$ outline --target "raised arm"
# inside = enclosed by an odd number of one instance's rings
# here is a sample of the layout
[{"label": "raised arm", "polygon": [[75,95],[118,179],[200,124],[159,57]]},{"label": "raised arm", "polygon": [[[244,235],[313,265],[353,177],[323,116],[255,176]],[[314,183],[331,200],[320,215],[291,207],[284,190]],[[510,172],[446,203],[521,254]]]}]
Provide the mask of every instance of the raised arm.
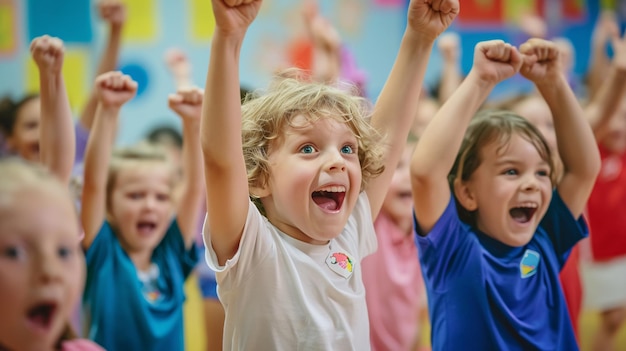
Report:
[{"label": "raised arm", "polygon": [[106,187],[110,160],[114,142],[119,112],[123,104],[136,95],[137,85],[130,77],[119,72],[108,72],[97,77],[95,83],[95,92],[99,102],[94,120],[93,128],[88,141],[84,165],[84,181],[82,195],[81,220],[85,235],[82,244],[85,251],[89,248],[104,221],[106,213]]},{"label": "raised arm", "polygon": [[470,72],[459,87],[440,109],[429,124],[419,140],[411,160],[411,176],[415,213],[420,225],[420,232],[425,235],[430,231],[442,214],[450,200],[450,189],[448,181],[448,175],[453,165],[467,128],[471,120],[497,83],[514,75],[521,65],[521,56],[516,48],[499,40],[478,43],[475,49],[473,66]]},{"label": "raised arm", "polygon": [[32,40],[30,48],[31,54],[39,70],[41,114],[40,143],[41,162],[65,184],[69,183],[75,156],[76,148],[72,115],[62,73],[64,50],[63,42],[59,39],[45,35]]},{"label": "raised arm", "polygon": [[[122,0],[99,0],[97,4],[100,17],[108,23],[109,27],[109,32],[105,48],[103,52],[97,69],[96,76],[117,69],[117,65],[122,39],[122,32],[123,26],[126,20],[126,9]],[[98,102],[95,91],[92,91],[82,112],[80,118],[81,125],[89,131],[92,126]]]},{"label": "raised arm", "polygon": [[404,33],[396,59],[389,76],[376,103],[371,124],[385,136],[386,148],[384,156],[385,171],[369,183],[366,190],[371,205],[372,217],[376,218],[384,200],[395,169],[400,157],[417,111],[417,106],[425,72],[435,39],[452,23],[459,10],[459,0],[432,1],[412,0],[409,5],[407,26]]},{"label": "raised arm", "polygon": [[579,217],[582,213],[600,168],[600,157],[593,133],[586,119],[583,111],[562,70],[558,49],[554,43],[540,39],[531,39],[520,46],[520,51],[524,56],[524,63],[520,71],[522,75],[534,83],[550,108],[553,117],[559,154],[563,162],[564,172],[562,179],[556,188],[564,202],[575,217]]},{"label": "raised arm", "polygon": [[174,80],[175,84],[177,90],[192,87],[191,70],[191,65],[187,56],[184,52],[176,48],[172,48],[167,50],[165,54],[165,62]]},{"label": "raised arm", "polygon": [[337,80],[340,74],[341,68],[341,39],[338,32],[328,20],[322,16],[319,11],[319,7],[316,0],[306,0],[303,4],[303,17],[306,30],[309,37],[313,43],[312,66],[312,76],[314,80],[321,82],[331,83]]},{"label": "raised arm", "polygon": [[200,213],[201,201],[204,197],[202,154],[200,139],[200,124],[202,109],[202,101],[204,92],[198,88],[178,89],[176,94],[170,95],[168,101],[170,108],[179,115],[182,120],[183,130],[183,148],[182,153],[183,173],[181,197],[178,202],[176,211],[177,221],[187,247],[191,246],[196,235],[197,224]]},{"label": "raised arm", "polygon": [[613,38],[619,37],[619,29],[616,18],[616,14],[611,11],[603,11],[597,19],[591,38],[590,57],[590,61],[587,76],[589,92],[588,93],[590,100],[594,98],[604,84],[605,77],[610,66],[610,61],[606,51],[606,44]]},{"label": "raised arm", "polygon": [[248,210],[248,180],[242,151],[241,130],[241,116],[239,70],[240,51],[246,31],[258,13],[261,4],[261,0],[212,0],[216,26],[212,42],[202,113],[201,130],[201,141],[204,160],[207,200],[207,223],[211,236],[211,243],[217,255],[218,263],[223,264],[236,253],[243,230]]},{"label": "raised arm", "polygon": [[437,45],[442,58],[442,68],[440,82],[438,89],[438,99],[440,104],[442,104],[451,96],[461,83],[462,77],[460,63],[461,56],[460,37],[457,33],[444,33],[438,40]]},{"label": "raised arm", "polygon": [[626,34],[621,38],[615,36],[612,40],[612,45],[614,53],[613,59],[608,69],[607,75],[603,77],[604,82],[599,90],[592,99],[585,109],[585,113],[594,133],[596,140],[602,140],[608,131],[609,124],[624,97],[626,82]]}]

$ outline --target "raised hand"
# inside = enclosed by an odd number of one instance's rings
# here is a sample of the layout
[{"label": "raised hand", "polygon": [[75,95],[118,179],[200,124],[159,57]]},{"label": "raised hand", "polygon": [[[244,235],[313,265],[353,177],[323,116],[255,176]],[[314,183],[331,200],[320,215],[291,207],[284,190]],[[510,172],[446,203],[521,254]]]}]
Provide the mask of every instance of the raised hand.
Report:
[{"label": "raised hand", "polygon": [[120,0],[100,0],[97,5],[99,14],[102,19],[110,23],[111,26],[122,26],[126,21],[126,8],[124,3]]},{"label": "raised hand", "polygon": [[617,33],[611,38],[611,45],[614,53],[612,61],[613,65],[618,69],[622,70],[626,70],[626,33],[620,38]]},{"label": "raised hand", "polygon": [[440,36],[437,42],[437,46],[440,53],[445,62],[458,62],[461,53],[460,44],[460,38],[458,34],[453,32],[446,32]]},{"label": "raised hand", "polygon": [[166,51],[164,56],[164,60],[175,82],[177,89],[184,88],[191,86],[191,64],[186,54],[182,50],[175,48],[171,48]]},{"label": "raised hand", "polygon": [[183,119],[191,119],[199,121],[201,117],[203,96],[205,90],[195,87],[192,88],[188,88],[180,89],[174,94],[169,95],[168,100],[168,106]]},{"label": "raised hand", "polygon": [[501,40],[493,40],[478,43],[475,48],[472,72],[475,72],[481,80],[494,84],[496,84],[507,78],[511,77],[519,71],[522,64],[522,57],[515,47]]},{"label": "raised hand", "polygon": [[108,107],[119,108],[125,103],[134,97],[137,91],[137,83],[129,76],[117,71],[112,71],[100,75],[96,78],[95,85],[95,91],[101,105]]},{"label": "raised hand", "polygon": [[600,46],[604,48],[604,45],[612,38],[619,37],[619,27],[616,14],[612,11],[603,11],[598,18],[592,34],[592,46]]},{"label": "raised hand", "polygon": [[537,85],[554,82],[559,76],[563,75],[562,63],[560,57],[560,51],[555,43],[542,39],[532,38],[520,46],[520,52],[523,56],[523,64],[520,70],[522,75]]},{"label": "raised hand", "polygon": [[61,71],[63,65],[64,51],[64,46],[62,41],[58,38],[45,35],[32,40],[30,47],[30,50],[32,57],[39,69],[40,73],[59,74]]},{"label": "raised hand", "polygon": [[411,28],[415,32],[424,36],[434,41],[445,29],[447,29],[459,12],[459,0],[411,0],[408,11],[408,24],[407,29]]},{"label": "raised hand", "polygon": [[257,15],[263,0],[212,0],[213,11],[216,23],[216,31],[226,35],[234,35],[243,36],[245,32]]}]

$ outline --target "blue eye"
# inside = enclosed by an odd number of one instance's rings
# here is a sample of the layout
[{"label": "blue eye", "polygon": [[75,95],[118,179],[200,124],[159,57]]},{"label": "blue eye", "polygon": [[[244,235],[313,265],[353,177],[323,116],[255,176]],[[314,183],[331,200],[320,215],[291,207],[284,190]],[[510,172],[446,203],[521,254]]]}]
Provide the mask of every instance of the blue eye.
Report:
[{"label": "blue eye", "polygon": [[513,169],[508,169],[503,173],[506,175],[516,175],[518,174],[517,170]]},{"label": "blue eye", "polygon": [[304,145],[300,150],[301,153],[310,154],[314,152],[316,150],[310,145]]},{"label": "blue eye", "polygon": [[341,152],[345,154],[350,154],[354,153],[352,146],[348,145],[346,145],[342,147]]}]

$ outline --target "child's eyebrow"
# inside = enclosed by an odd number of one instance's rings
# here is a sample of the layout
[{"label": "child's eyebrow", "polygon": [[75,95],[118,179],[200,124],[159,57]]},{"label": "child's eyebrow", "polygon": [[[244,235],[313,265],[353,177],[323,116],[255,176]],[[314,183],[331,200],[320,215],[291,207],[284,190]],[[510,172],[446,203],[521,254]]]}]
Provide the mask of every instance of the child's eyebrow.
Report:
[{"label": "child's eyebrow", "polygon": [[[526,162],[523,160],[512,158],[501,158],[503,159],[498,159],[495,163],[496,166],[513,165],[518,165],[523,164]],[[548,162],[542,159],[540,159],[542,160],[536,164],[541,166],[545,165],[548,166]]]}]

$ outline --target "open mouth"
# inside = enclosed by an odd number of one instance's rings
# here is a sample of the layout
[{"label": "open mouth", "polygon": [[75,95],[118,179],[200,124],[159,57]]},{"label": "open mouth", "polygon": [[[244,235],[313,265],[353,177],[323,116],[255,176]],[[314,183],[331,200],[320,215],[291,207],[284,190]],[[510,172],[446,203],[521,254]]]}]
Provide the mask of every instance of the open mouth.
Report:
[{"label": "open mouth", "polygon": [[56,304],[52,302],[43,302],[45,303],[40,303],[34,306],[27,311],[27,317],[29,322],[38,329],[43,331],[49,330],[56,312],[57,308]]},{"label": "open mouth", "polygon": [[525,203],[520,206],[510,209],[509,213],[513,220],[519,223],[528,223],[533,217],[537,210],[537,204],[533,203]]},{"label": "open mouth", "polygon": [[345,198],[345,187],[341,186],[335,186],[331,187],[328,187],[322,190],[312,192],[312,200],[322,209],[329,212],[335,212],[341,209],[343,203]]},{"label": "open mouth", "polygon": [[412,199],[412,192],[410,191],[402,191],[398,193],[398,197],[402,199]]},{"label": "open mouth", "polygon": [[155,231],[156,227],[156,222],[150,221],[140,221],[137,225],[137,229],[140,234],[145,235],[149,235]]}]

